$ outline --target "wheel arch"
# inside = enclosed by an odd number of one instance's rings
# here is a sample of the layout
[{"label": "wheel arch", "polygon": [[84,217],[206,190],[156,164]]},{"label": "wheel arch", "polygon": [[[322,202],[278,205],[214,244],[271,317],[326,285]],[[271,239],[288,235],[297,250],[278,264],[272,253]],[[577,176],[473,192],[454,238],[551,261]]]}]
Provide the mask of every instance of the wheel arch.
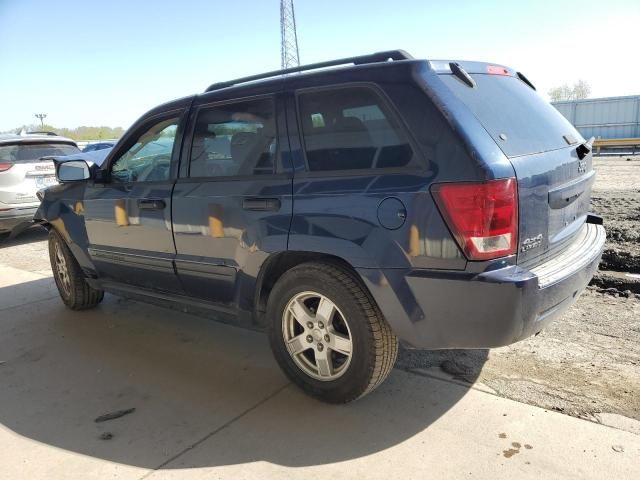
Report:
[{"label": "wheel arch", "polygon": [[[69,224],[68,217],[66,222],[60,216],[50,220],[46,219],[38,219],[36,223],[45,228],[50,232],[54,231],[58,234],[69,249],[71,253],[80,266],[85,276],[89,279],[93,279],[98,278],[97,270],[88,252],[88,242],[86,238],[86,234],[76,228],[67,228]],[[77,235],[80,231],[81,235]]]},{"label": "wheel arch", "polygon": [[360,276],[354,266],[345,259],[338,256],[320,252],[308,251],[286,251],[271,255],[263,264],[258,275],[256,282],[254,305],[254,321],[261,326],[265,326],[265,316],[268,298],[271,291],[278,280],[285,272],[301,264],[312,262],[318,262],[332,264],[340,267],[352,274],[354,279],[359,283],[361,287],[371,294]]}]

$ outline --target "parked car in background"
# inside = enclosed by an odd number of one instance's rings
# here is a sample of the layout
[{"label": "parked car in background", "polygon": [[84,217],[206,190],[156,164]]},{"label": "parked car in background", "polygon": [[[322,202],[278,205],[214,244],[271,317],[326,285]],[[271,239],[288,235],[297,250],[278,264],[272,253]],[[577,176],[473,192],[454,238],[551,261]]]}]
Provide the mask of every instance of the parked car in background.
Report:
[{"label": "parked car in background", "polygon": [[106,141],[102,141],[89,143],[81,149],[84,152],[88,152],[100,150],[105,149],[113,148],[117,142],[117,140],[108,140]]},{"label": "parked car in background", "polygon": [[38,191],[56,183],[54,163],[49,159],[41,159],[44,157],[81,153],[74,141],[48,132],[35,132],[19,134],[6,134],[0,135],[0,234],[17,233],[30,225],[34,214],[40,202],[36,195]]},{"label": "parked car in background", "polygon": [[598,266],[606,236],[601,219],[588,213],[594,174],[590,144],[535,89],[523,75],[507,67],[479,62],[416,60],[401,50],[339,60],[214,84],[203,93],[160,105],[136,121],[100,167],[76,159],[56,165],[60,185],[47,189],[35,219],[50,229],[49,250],[54,278],[63,302],[72,310],[95,307],[107,291],[184,308],[206,309],[229,321],[267,328],[273,353],[285,373],[306,392],[328,402],[349,402],[378,387],[392,370],[400,342],[422,349],[489,348],[510,344],[537,333],[566,310],[584,290]]}]

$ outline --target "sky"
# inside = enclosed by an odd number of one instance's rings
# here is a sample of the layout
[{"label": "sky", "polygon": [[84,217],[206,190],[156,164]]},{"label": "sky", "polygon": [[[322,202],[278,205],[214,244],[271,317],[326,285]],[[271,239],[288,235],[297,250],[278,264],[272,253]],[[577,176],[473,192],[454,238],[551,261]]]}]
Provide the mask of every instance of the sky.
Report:
[{"label": "sky", "polygon": [[[57,127],[106,126],[127,128],[147,110],[165,101],[203,91],[211,83],[280,68],[279,0],[173,0],[135,1],[55,0],[0,0],[0,131],[37,122],[34,113],[47,113],[47,123]],[[592,97],[640,95],[640,63],[638,59],[640,0],[610,0],[604,3],[567,0],[542,1],[458,0],[296,0],[295,5],[301,63],[307,63],[398,48],[405,49],[416,58],[478,60],[508,65],[524,73],[542,93],[555,86],[584,79],[592,86]]]}]

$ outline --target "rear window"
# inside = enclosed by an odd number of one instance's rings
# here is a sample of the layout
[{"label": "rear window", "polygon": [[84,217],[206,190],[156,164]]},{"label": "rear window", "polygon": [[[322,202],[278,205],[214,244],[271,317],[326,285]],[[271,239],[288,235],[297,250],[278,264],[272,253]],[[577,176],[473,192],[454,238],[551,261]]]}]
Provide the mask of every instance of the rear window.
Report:
[{"label": "rear window", "polygon": [[310,171],[366,170],[415,166],[417,161],[407,138],[395,117],[388,109],[380,97],[370,87],[339,87],[325,90],[302,93],[298,96],[298,101],[308,165]]},{"label": "rear window", "polygon": [[80,150],[74,145],[58,143],[38,143],[36,144],[28,144],[0,145],[0,162],[13,162],[11,163],[33,161],[45,156],[62,156],[80,153]]},{"label": "rear window", "polygon": [[511,157],[537,153],[568,147],[564,135],[576,142],[585,141],[571,124],[552,106],[536,92],[519,79],[511,76],[476,74],[471,75],[477,84],[477,88],[471,88],[452,75],[441,75],[441,79],[474,114],[506,155]]}]

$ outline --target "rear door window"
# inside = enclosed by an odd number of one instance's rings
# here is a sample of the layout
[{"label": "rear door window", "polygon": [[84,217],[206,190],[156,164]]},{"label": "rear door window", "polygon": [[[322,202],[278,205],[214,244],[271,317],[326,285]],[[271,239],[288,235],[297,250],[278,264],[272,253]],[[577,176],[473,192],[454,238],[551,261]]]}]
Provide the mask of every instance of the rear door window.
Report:
[{"label": "rear door window", "polygon": [[298,97],[298,105],[309,171],[328,171],[396,168],[414,166],[416,162],[413,151],[405,134],[398,121],[382,100],[370,87],[344,87],[300,93]]},{"label": "rear door window", "polygon": [[511,76],[502,75],[470,74],[477,84],[476,88],[471,88],[453,75],[444,74],[439,77],[473,113],[507,156],[512,157],[544,152],[558,149],[569,146],[565,136],[573,143],[585,141],[571,124],[551,105],[535,91],[519,79]]},{"label": "rear door window", "polygon": [[190,177],[225,177],[273,174],[277,152],[277,137],[274,101],[270,98],[264,98],[209,107],[202,109],[197,116],[193,137],[190,160]]}]

